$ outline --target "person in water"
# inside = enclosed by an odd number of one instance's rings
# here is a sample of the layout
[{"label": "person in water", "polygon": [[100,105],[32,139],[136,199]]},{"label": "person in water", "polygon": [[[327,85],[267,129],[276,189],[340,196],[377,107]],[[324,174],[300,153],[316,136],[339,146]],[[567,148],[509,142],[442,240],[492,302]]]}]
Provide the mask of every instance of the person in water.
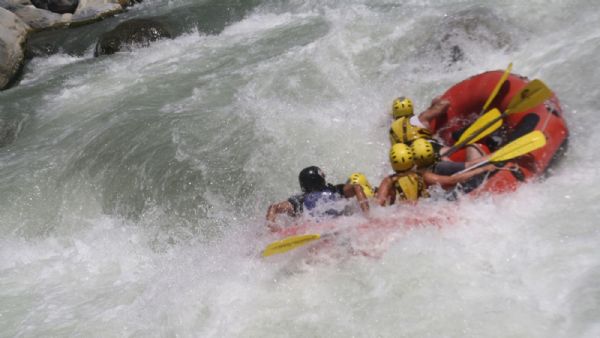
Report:
[{"label": "person in water", "polygon": [[336,217],[345,214],[345,208],[340,209],[335,207],[334,202],[342,199],[355,197],[362,211],[368,214],[369,208],[367,198],[360,184],[350,184],[352,183],[334,185],[328,184],[325,179],[325,175],[319,167],[311,166],[302,170],[299,174],[299,182],[302,193],[291,197],[284,201],[270,205],[266,214],[267,226],[271,231],[276,231],[280,230],[280,226],[276,222],[276,218],[278,214],[286,214],[292,217],[296,217],[302,215],[305,211],[316,217]]},{"label": "person in water", "polygon": [[382,206],[393,204],[397,201],[410,201],[414,202],[423,197],[429,197],[427,187],[434,185],[440,185],[445,188],[454,187],[456,184],[465,182],[477,175],[496,169],[495,165],[487,165],[464,173],[451,176],[447,175],[439,175],[429,171],[419,172],[411,171],[415,164],[413,152],[411,148],[405,144],[401,143],[396,143],[390,150],[389,156],[391,165],[395,173],[384,178],[378,188],[377,203]]},{"label": "person in water", "polygon": [[351,174],[346,182],[346,184],[356,184],[360,185],[364,193],[367,198],[371,198],[375,196],[377,191],[371,186],[366,177],[363,173],[357,172],[352,174]]}]

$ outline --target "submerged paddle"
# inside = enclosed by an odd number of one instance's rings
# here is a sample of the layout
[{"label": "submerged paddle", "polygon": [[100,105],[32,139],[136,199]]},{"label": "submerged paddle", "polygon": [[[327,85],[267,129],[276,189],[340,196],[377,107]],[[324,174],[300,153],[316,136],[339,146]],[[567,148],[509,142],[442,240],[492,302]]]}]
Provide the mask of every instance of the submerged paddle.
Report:
[{"label": "submerged paddle", "polygon": [[543,147],[546,143],[546,137],[541,131],[536,130],[518,138],[490,155],[487,160],[483,161],[454,174],[455,175],[472,170],[491,162],[503,162],[523,155]]},{"label": "submerged paddle", "polygon": [[270,256],[276,254],[284,253],[291,250],[304,245],[315,240],[319,239],[323,236],[319,234],[308,234],[304,235],[300,235],[290,236],[285,238],[281,240],[276,241],[266,246],[266,247],[262,252],[262,256],[265,257]]},{"label": "submerged paddle", "polygon": [[499,128],[502,124],[502,119],[511,114],[528,110],[537,106],[552,96],[552,91],[540,80],[536,79],[530,82],[513,97],[507,108],[502,114],[498,115],[499,111],[497,109],[493,109],[478,118],[461,136],[455,145],[440,156],[449,156],[466,145],[473,143],[490,134]]}]

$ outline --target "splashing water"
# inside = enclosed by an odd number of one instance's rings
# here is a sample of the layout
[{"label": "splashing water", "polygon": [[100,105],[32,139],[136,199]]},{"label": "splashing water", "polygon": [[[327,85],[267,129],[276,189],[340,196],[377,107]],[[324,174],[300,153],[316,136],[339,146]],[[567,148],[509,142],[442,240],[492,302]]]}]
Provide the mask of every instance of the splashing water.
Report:
[{"label": "splashing water", "polygon": [[[592,70],[600,67],[599,13],[589,1],[505,3],[489,4],[476,1],[408,1],[400,5],[384,1],[226,1],[155,1],[138,4],[122,17],[58,34],[70,35],[72,50],[31,59],[18,86],[0,93],[0,118],[13,129],[12,139],[0,151],[0,336],[192,336],[197,337],[270,336],[595,337],[600,335],[600,267],[597,192],[600,136],[595,131],[600,83]],[[308,165],[321,165],[332,183],[343,182],[350,173],[362,170],[374,185],[388,172],[387,151],[388,106],[396,95],[411,96],[418,112],[454,83],[485,70],[502,69],[512,60],[516,73],[543,80],[558,94],[571,132],[569,152],[547,180],[530,184],[512,194],[451,202],[426,202],[412,210],[373,210],[378,216],[396,220],[452,208],[452,220],[388,233],[375,243],[355,232],[343,238],[377,256],[349,255],[342,248],[313,253],[305,248],[262,260],[258,253],[272,239],[264,231],[264,214],[268,205],[297,192],[297,171]],[[94,42],[82,37],[99,35],[105,27],[127,17],[166,16],[180,34],[173,40],[161,40],[146,48],[93,59]],[[343,221],[350,225],[365,222],[358,214]],[[202,21],[199,13],[221,13]]]}]

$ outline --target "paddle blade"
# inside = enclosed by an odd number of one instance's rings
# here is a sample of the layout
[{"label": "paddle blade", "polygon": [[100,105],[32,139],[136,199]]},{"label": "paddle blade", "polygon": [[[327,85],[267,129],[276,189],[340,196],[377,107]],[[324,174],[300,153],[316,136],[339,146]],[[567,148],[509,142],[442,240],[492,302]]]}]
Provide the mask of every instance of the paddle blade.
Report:
[{"label": "paddle blade", "polygon": [[512,70],[512,61],[508,66],[504,73],[496,85],[494,89],[485,103],[482,109],[482,112],[486,111],[488,107],[491,103],[500,90],[503,84],[506,80],[510,74]]},{"label": "paddle blade", "polygon": [[262,255],[264,257],[270,256],[276,254],[284,253],[291,250],[304,245],[310,242],[321,238],[321,234],[308,234],[304,235],[291,236],[278,241],[276,241],[270,244],[263,250]]},{"label": "paddle blade", "polygon": [[540,80],[536,79],[530,82],[513,97],[505,112],[508,115],[513,113],[522,112],[533,108],[541,104],[552,96],[552,91]]},{"label": "paddle blade", "polygon": [[[456,143],[457,144],[471,144],[477,141],[490,134],[499,128],[500,128],[503,122],[501,119],[501,114],[499,110],[494,108],[478,118],[471,126],[465,130]],[[476,133],[480,133],[474,136],[472,136]]]},{"label": "paddle blade", "polygon": [[542,147],[546,144],[546,138],[542,132],[538,130],[536,130],[525,135],[515,140],[493,153],[489,160],[491,162],[500,162],[509,160],[528,153]]}]

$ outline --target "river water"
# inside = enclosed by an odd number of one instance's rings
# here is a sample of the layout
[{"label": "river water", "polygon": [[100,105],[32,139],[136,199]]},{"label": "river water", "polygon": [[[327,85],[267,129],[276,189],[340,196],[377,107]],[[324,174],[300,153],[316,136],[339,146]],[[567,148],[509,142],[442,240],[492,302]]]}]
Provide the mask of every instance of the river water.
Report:
[{"label": "river water", "polygon": [[[149,0],[114,18],[93,25],[52,34],[62,36],[65,46],[56,54],[35,56],[26,66],[20,84],[0,93],[0,118],[15,131],[12,142],[0,149],[0,337],[96,336],[239,337],[600,337],[600,233],[598,229],[600,193],[599,113],[600,81],[595,71],[600,68],[600,8],[595,1],[403,1],[251,1]],[[400,94],[412,97],[418,112],[457,81],[484,71],[504,68],[513,61],[515,73],[544,80],[560,98],[571,133],[569,151],[546,180],[529,184],[511,194],[454,202],[426,202],[411,211],[374,209],[374,213],[398,221],[397,212],[433,213],[453,208],[449,222],[395,233],[376,245],[377,258],[327,251],[310,255],[305,248],[266,259],[259,258],[259,251],[272,239],[264,231],[264,215],[268,205],[297,192],[297,172],[307,165],[321,165],[332,183],[343,182],[352,171],[364,171],[374,185],[389,171],[387,133],[391,100]],[[179,32],[176,38],[107,57],[93,58],[94,37],[126,18],[162,15]],[[364,223],[363,215],[354,215],[345,222]]]}]

